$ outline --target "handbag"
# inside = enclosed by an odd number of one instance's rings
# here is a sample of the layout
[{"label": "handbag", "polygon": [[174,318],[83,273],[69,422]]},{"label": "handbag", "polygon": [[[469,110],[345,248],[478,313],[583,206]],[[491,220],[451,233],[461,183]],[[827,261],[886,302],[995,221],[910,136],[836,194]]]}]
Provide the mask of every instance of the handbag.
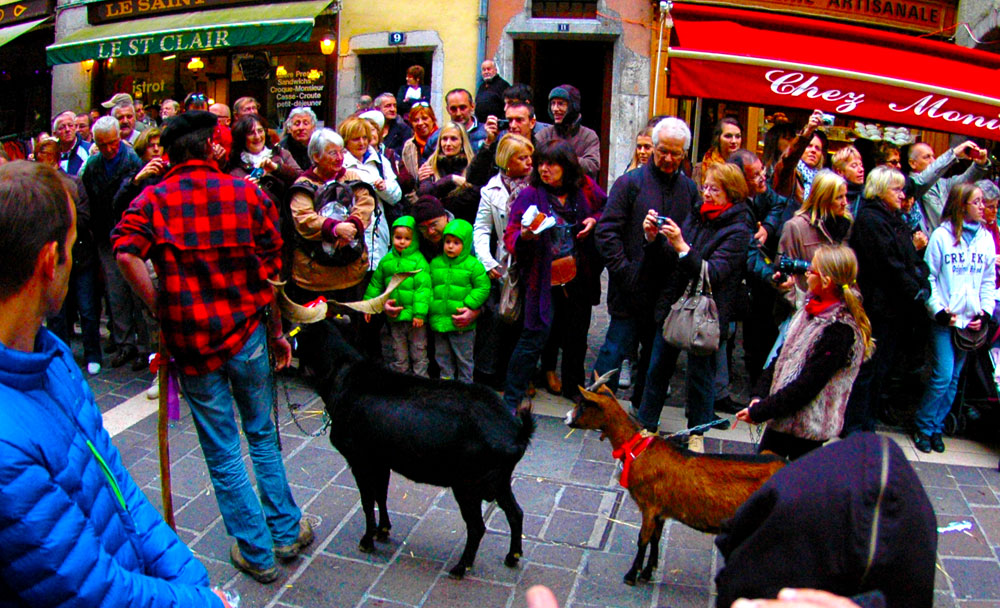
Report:
[{"label": "handbag", "polygon": [[697,280],[692,279],[689,286],[677,301],[673,303],[663,325],[662,334],[665,341],[676,348],[701,356],[712,354],[718,350],[720,341],[720,330],[718,310],[714,300],[708,275],[708,265],[703,260],[700,275]]},{"label": "handbag", "polygon": [[553,260],[551,267],[551,278],[550,285],[553,287],[559,287],[567,284],[575,278],[577,273],[577,266],[575,257],[572,255],[568,255]]},{"label": "handbag", "polygon": [[510,324],[517,322],[521,315],[522,307],[522,302],[519,271],[515,263],[511,263],[505,275],[501,288],[497,313],[501,321]]},{"label": "handbag", "polygon": [[979,330],[973,330],[966,328],[951,327],[951,333],[952,341],[955,348],[964,351],[974,351],[979,349],[986,343],[988,335],[988,323],[983,321]]}]

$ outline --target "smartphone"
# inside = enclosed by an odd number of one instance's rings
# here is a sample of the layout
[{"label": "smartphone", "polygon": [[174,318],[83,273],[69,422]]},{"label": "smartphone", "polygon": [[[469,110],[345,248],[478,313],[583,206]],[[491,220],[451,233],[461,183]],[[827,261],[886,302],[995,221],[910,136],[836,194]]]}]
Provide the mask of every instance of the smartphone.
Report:
[{"label": "smartphone", "polygon": [[968,157],[973,160],[977,160],[981,158],[985,153],[984,151],[976,149],[972,149],[967,152]]},{"label": "smartphone", "polygon": [[509,130],[510,125],[510,121],[508,119],[504,118],[505,119],[499,119],[497,122],[499,131],[500,130]]}]

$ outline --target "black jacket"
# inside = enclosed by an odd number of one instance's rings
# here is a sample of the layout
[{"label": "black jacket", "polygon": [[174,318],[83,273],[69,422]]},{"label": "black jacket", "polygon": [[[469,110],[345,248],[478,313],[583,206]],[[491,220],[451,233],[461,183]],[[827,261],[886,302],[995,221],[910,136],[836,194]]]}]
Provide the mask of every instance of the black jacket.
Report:
[{"label": "black jacket", "polygon": [[[683,293],[692,279],[697,279],[700,274],[702,261],[708,262],[709,278],[714,298],[718,310],[720,327],[724,339],[727,333],[727,323],[738,319],[745,305],[745,289],[742,284],[746,260],[746,254],[752,235],[749,210],[745,204],[739,203],[733,205],[714,220],[702,222],[697,210],[693,211],[681,225],[683,235],[690,248],[688,254],[678,259],[675,271],[661,290],[655,306],[655,320],[658,326],[662,324],[672,305]],[[647,245],[647,263],[675,254],[673,248],[664,236],[658,235],[655,241]]]},{"label": "black jacket", "polygon": [[[736,598],[775,598],[780,588],[817,588],[848,597],[871,591],[881,592],[889,608],[931,608],[933,603],[937,536],[934,510],[916,474],[895,442],[872,433],[860,432],[812,452],[780,470],[743,504],[715,541],[726,563],[716,577],[717,607],[728,608]],[[887,465],[886,484],[881,481],[883,465]],[[869,560],[871,543],[876,550]]]},{"label": "black jacket", "polygon": [[485,123],[489,115],[493,115],[500,119],[505,118],[504,109],[504,105],[503,92],[512,85],[498,75],[488,82],[484,81],[480,83],[475,96],[475,113],[477,118],[480,123]]},{"label": "black jacket", "polygon": [[863,199],[848,242],[858,257],[858,284],[862,294],[864,307],[869,317],[877,319],[904,319],[913,314],[923,314],[923,301],[930,295],[927,268],[912,244],[911,233],[898,212],[890,210],[883,201],[875,199]]},{"label": "black jacket", "polygon": [[281,141],[280,146],[288,151],[296,161],[302,171],[308,170],[313,165],[313,161],[309,156],[307,146],[303,146],[289,135],[285,135]]},{"label": "black jacket", "polygon": [[630,318],[649,313],[666,277],[672,271],[677,256],[658,256],[658,263],[648,266],[644,265],[646,243],[642,227],[643,221],[649,210],[656,210],[659,216],[669,216],[680,224],[686,220],[694,207],[701,204],[696,183],[679,171],[672,174],[664,174],[650,162],[625,174],[616,181],[610,192],[607,204],[595,232],[597,248],[609,272],[609,284],[607,302],[609,314],[621,318]]},{"label": "black jacket", "polygon": [[396,157],[402,158],[402,149],[406,141],[413,136],[413,131],[411,127],[405,123],[401,117],[397,116],[395,119],[389,122],[389,128],[382,143],[386,148],[394,151]]}]

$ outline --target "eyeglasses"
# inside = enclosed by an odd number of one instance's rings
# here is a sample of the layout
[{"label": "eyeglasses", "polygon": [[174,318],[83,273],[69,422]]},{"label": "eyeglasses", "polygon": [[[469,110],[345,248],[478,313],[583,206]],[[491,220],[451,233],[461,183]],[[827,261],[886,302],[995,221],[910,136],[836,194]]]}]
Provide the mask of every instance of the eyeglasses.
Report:
[{"label": "eyeglasses", "polygon": [[971,206],[983,207],[985,206],[985,202],[983,198],[975,198],[977,199],[969,200],[967,204]]},{"label": "eyeglasses", "polygon": [[702,186],[702,192],[710,194],[719,194],[723,192],[723,190],[716,186],[708,185]]}]

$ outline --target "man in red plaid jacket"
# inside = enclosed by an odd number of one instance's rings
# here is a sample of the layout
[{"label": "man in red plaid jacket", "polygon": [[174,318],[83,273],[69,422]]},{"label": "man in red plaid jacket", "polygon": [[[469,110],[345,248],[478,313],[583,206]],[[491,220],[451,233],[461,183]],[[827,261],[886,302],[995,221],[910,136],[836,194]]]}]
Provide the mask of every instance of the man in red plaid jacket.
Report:
[{"label": "man in red plaid jacket", "polygon": [[[146,188],[131,204],[112,234],[113,247],[123,274],[160,322],[164,343],[179,367],[181,387],[190,407],[227,531],[238,540],[229,553],[234,566],[266,584],[279,577],[274,558],[293,559],[314,537],[311,529],[291,495],[270,415],[274,403],[268,349],[273,349],[278,367],[288,364],[292,350],[282,334],[276,309],[269,315],[275,296],[267,278],[277,278],[281,264],[281,241],[276,208],[254,183],[222,174],[211,159],[211,141],[217,118],[208,112],[187,112],[169,120],[160,139],[173,165],[160,184]],[[248,443],[261,497],[256,496],[241,458],[239,434],[232,411],[234,397]],[[157,271],[159,290],[154,287],[144,261],[151,259]]]}]

